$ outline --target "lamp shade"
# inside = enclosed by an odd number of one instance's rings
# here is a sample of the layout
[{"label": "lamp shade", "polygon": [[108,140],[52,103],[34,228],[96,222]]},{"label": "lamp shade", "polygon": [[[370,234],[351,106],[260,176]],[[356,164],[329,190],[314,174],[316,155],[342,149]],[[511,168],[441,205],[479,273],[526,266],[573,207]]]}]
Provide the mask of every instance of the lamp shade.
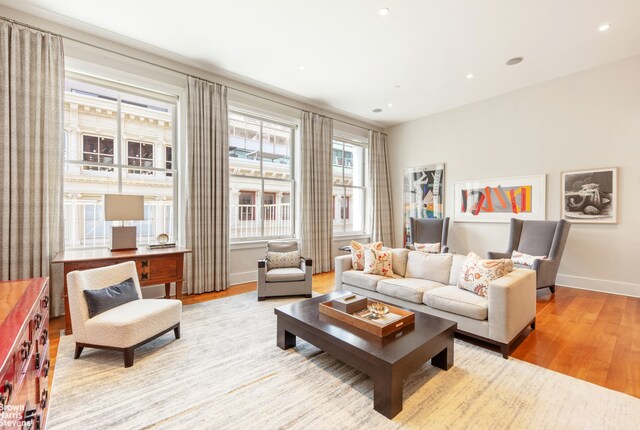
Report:
[{"label": "lamp shade", "polygon": [[104,197],[104,201],[105,221],[111,221],[144,220],[144,196],[136,195],[106,194]]}]

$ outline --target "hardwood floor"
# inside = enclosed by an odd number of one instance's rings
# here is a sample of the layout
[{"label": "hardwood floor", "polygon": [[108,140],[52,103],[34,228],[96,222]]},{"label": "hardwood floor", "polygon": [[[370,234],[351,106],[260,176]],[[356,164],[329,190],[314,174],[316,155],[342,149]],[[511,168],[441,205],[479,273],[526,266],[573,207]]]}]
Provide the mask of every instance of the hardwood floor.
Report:
[{"label": "hardwood floor", "polygon": [[[640,299],[562,287],[557,287],[554,296],[547,290],[538,290],[536,330],[530,332],[512,353],[512,357],[640,398]],[[257,285],[253,282],[230,287],[227,291],[182,297],[183,304],[198,303],[244,293],[255,290]],[[51,389],[60,334],[64,327],[64,317],[50,320],[50,349],[51,369],[49,383]],[[330,272],[313,276],[313,291],[324,294],[334,290],[334,273]]]}]

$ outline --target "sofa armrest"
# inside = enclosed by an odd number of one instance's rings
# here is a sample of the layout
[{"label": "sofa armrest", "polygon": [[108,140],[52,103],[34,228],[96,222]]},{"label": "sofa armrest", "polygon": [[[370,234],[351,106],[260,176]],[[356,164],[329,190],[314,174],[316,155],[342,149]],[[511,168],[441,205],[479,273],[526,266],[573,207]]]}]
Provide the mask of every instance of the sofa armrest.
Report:
[{"label": "sofa armrest", "polygon": [[536,317],[536,272],[529,269],[515,269],[510,273],[490,283],[488,290],[488,305],[489,337],[499,342],[509,343]]},{"label": "sofa armrest", "polygon": [[335,258],[335,286],[334,284],[335,291],[342,291],[342,274],[346,271],[351,270],[352,266],[352,259],[351,255],[342,255],[344,256],[339,256]]},{"label": "sofa armrest", "polygon": [[509,259],[511,258],[511,254],[504,252],[496,252],[490,251],[488,252],[487,253],[487,257],[490,259]]}]

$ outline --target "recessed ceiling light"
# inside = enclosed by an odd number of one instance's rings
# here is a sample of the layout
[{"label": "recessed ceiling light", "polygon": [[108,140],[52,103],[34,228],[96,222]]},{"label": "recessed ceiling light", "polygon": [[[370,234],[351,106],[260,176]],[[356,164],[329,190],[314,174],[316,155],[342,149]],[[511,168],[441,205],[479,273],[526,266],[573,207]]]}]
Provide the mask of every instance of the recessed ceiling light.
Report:
[{"label": "recessed ceiling light", "polygon": [[379,113],[383,111],[381,108],[376,108],[371,111],[374,113]]},{"label": "recessed ceiling light", "polygon": [[388,107],[391,107],[389,108],[393,107],[393,104],[392,103],[388,103]]},{"label": "recessed ceiling light", "polygon": [[466,76],[467,79],[473,79],[474,77],[475,76],[471,73],[468,73]]},{"label": "recessed ceiling light", "polygon": [[305,67],[301,65],[302,66],[300,66],[297,68],[301,71],[304,71],[305,69]]},{"label": "recessed ceiling light", "polygon": [[388,8],[383,8],[379,10],[379,15],[384,16],[388,15],[390,11],[390,9]]},{"label": "recessed ceiling light", "polygon": [[513,58],[512,58],[507,61],[506,60],[506,65],[513,66],[511,65],[516,65],[520,63],[524,60],[524,57],[515,57]]},{"label": "recessed ceiling light", "polygon": [[604,32],[608,31],[611,27],[611,24],[607,23],[604,23],[598,27],[598,29],[600,32]]}]

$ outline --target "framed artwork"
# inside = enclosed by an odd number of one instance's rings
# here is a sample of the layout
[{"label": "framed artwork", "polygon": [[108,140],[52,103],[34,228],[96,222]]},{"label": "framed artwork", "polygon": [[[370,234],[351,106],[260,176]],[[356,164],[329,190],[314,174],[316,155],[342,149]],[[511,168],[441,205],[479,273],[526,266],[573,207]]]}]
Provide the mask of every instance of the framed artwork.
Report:
[{"label": "framed artwork", "polygon": [[617,168],[606,168],[562,173],[562,218],[573,223],[617,223]]},{"label": "framed artwork", "polygon": [[546,215],[546,175],[539,175],[467,181],[458,181],[454,183],[454,222],[499,222],[504,223],[509,222],[511,218],[530,220],[544,220]]},{"label": "framed artwork", "polygon": [[444,208],[444,164],[436,164],[420,167],[404,168],[404,242],[406,246],[409,235],[409,220],[411,217],[418,218],[443,218]]}]

